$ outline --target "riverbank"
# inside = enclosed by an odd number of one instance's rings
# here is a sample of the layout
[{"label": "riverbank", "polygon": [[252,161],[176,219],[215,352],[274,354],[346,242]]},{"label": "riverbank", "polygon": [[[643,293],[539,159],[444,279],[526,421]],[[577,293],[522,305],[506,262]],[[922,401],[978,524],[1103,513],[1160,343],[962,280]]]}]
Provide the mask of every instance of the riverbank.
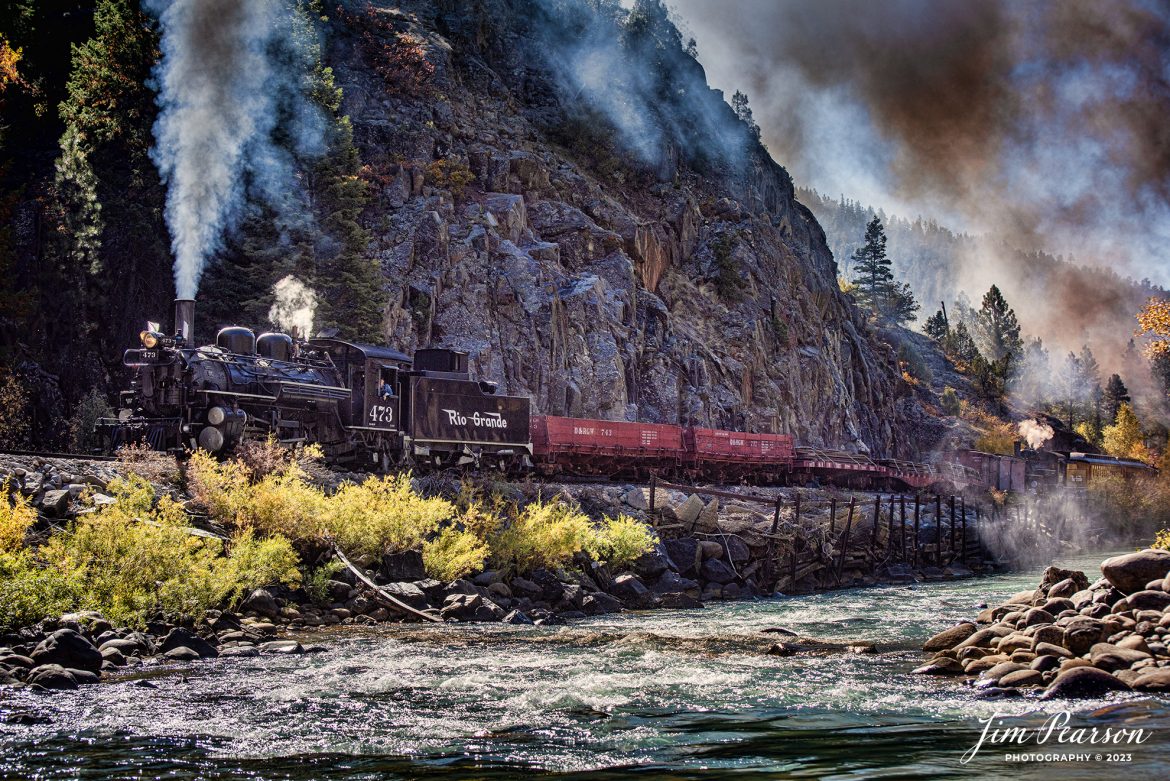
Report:
[{"label": "riverbank", "polygon": [[[714,602],[891,582],[906,583],[969,577],[990,567],[979,544],[977,518],[962,501],[908,501],[903,497],[778,488],[696,488],[694,492],[625,484],[472,484],[440,474],[413,481],[377,481],[356,489],[371,477],[298,467],[285,450],[260,450],[261,473],[247,460],[219,465],[194,459],[191,492],[173,462],[144,451],[118,462],[4,457],[0,471],[17,495],[10,558],[20,576],[18,616],[37,616],[40,604],[71,605],[66,615],[13,626],[0,637],[0,681],[56,690],[94,682],[148,661],[302,652],[285,634],[318,627],[418,620],[550,625],[629,610],[696,608]],[[311,520],[300,499],[338,515],[348,538],[365,547],[348,570],[328,556],[337,525],[309,535],[293,519]],[[459,564],[456,577],[440,580],[427,549],[448,534],[481,550],[474,564]],[[284,583],[240,590],[235,580],[279,575]],[[291,541],[311,565],[290,574]],[[153,569],[162,577],[185,576],[163,586],[135,569]],[[223,600],[198,592],[206,579],[216,580]],[[437,558],[442,570],[462,555],[457,546]],[[380,552],[390,538],[416,540],[388,553]],[[277,547],[265,549],[255,532],[271,534]],[[211,609],[175,614],[193,600]],[[174,558],[174,550],[200,548],[194,558]],[[513,558],[487,557],[488,542]],[[156,603],[151,592],[173,593],[169,603]],[[85,609],[111,603],[119,615]],[[48,591],[40,582],[44,571],[55,575]],[[477,537],[468,530],[477,525],[489,530]],[[258,567],[261,550],[273,563]]]},{"label": "riverbank", "polygon": [[[0,775],[54,779],[128,779],[137,777],[286,779],[513,778],[520,774],[593,781],[626,776],[719,779],[741,772],[800,778],[875,777],[981,778],[1093,780],[1114,766],[1090,763],[1005,764],[1002,752],[985,751],[967,766],[958,761],[976,742],[984,719],[997,715],[1014,726],[1035,727],[1054,714],[1071,711],[1074,726],[1141,726],[1153,733],[1124,768],[1136,777],[1162,777],[1170,744],[1170,709],[1162,698],[1125,693],[1120,700],[985,699],[951,679],[912,675],[924,641],[956,620],[1035,585],[1042,572],[1030,572],[929,584],[878,585],[796,597],[711,603],[703,610],[632,612],[591,617],[560,626],[383,624],[369,627],[324,627],[294,635],[301,643],[324,645],[321,653],[145,665],[139,672],[155,689],[128,680],[44,697],[26,688],[0,690]],[[811,651],[783,657],[766,653],[779,636],[761,630],[782,627],[839,648],[870,643],[877,652]],[[1061,568],[1088,569],[1100,561],[1060,561]]]},{"label": "riverbank", "polygon": [[1018,695],[1023,691],[1043,689],[1045,699],[1101,696],[1118,691],[1170,692],[1170,550],[1146,549],[1109,558],[1100,563],[1101,577],[1091,584],[1085,571],[1048,567],[1036,588],[1019,592],[998,606],[985,608],[974,621],[964,621],[930,638],[922,649],[935,655],[915,672],[924,675],[963,676],[986,696]]}]

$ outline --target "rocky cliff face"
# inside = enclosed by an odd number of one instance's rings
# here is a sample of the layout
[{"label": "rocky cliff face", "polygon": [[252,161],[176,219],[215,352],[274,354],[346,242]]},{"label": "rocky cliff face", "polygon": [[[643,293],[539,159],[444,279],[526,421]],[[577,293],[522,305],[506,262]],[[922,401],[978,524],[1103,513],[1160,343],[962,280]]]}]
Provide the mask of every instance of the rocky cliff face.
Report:
[{"label": "rocky cliff face", "polygon": [[[691,57],[662,44],[664,26],[631,40],[631,20],[603,18],[571,0],[546,7],[522,1],[374,3],[369,14],[335,21],[329,56],[376,190],[368,219],[391,299],[385,325],[389,342],[403,348],[434,344],[468,350],[474,370],[509,393],[530,395],[539,411],[559,415],[670,422],[792,433],[802,442],[909,457],[920,449],[913,433],[926,421],[889,348],[873,339],[856,307],[837,289],[835,264],[817,220],[794,198],[793,183],[702,78],[702,69]],[[593,55],[604,56],[610,84],[576,85],[564,74],[585,67]],[[588,39],[626,36],[617,47],[584,53],[567,48],[577,40],[572,24],[588,24]],[[649,104],[655,88],[678,91],[680,82],[691,92],[671,105]],[[624,123],[621,111],[650,130],[642,148]],[[643,70],[661,80],[640,93],[631,85]],[[716,152],[698,148],[712,140],[720,142]],[[424,51],[427,64],[411,58]]]}]

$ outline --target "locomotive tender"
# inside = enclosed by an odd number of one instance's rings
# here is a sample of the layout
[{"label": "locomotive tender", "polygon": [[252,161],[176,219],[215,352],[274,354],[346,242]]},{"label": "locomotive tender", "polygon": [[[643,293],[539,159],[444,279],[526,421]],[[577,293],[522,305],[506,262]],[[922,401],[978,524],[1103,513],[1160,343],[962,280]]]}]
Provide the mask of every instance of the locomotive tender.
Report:
[{"label": "locomotive tender", "polygon": [[482,465],[514,470],[530,464],[529,399],[499,395],[494,384],[470,379],[466,354],[444,349],[420,349],[410,356],[389,348],[323,337],[299,341],[282,332],[257,335],[239,325],[220,329],[213,345],[194,345],[194,300],[175,300],[175,335],[167,335],[153,322],[140,334],[141,348],[126,349],[122,363],[132,371],[131,387],[122,393],[118,418],[102,420],[97,427],[109,450],[131,441],[144,441],[155,449],[173,451],[200,448],[212,452],[229,452],[244,438],[274,436],[283,443],[318,443],[330,461],[376,467]]}]

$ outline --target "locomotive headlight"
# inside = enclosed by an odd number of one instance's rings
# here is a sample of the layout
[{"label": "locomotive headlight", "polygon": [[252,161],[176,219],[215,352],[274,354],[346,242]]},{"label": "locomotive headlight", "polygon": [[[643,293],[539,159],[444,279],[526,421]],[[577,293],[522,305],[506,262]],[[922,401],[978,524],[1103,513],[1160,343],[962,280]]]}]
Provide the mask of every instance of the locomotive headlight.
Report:
[{"label": "locomotive headlight", "polygon": [[149,331],[145,331],[140,332],[140,340],[144,347],[149,349],[158,346],[158,337]]}]

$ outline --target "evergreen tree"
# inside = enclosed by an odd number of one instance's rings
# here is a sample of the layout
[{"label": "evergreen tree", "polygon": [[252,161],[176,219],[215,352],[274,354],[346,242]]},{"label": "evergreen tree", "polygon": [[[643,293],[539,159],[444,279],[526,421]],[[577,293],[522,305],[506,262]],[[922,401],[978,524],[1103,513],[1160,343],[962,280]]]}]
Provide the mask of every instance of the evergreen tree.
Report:
[{"label": "evergreen tree", "polygon": [[924,326],[924,332],[937,342],[942,343],[947,337],[950,330],[946,315],[944,310],[940,308],[936,313],[927,319]]},{"label": "evergreen tree", "polygon": [[974,335],[980,350],[989,360],[999,361],[1005,358],[1014,359],[1018,357],[1022,349],[1019,324],[1014,311],[1007,303],[997,286],[993,285],[983,297],[981,306],[976,314]]},{"label": "evergreen tree", "polygon": [[867,225],[863,245],[855,251],[852,257],[854,264],[854,281],[856,285],[857,296],[861,304],[876,312],[894,281],[891,262],[886,253],[887,238],[880,219],[874,217]]},{"label": "evergreen tree", "polygon": [[982,357],[965,323],[960,321],[951,331],[945,346],[946,351],[954,360],[969,364],[977,358]]},{"label": "evergreen tree", "polygon": [[1103,397],[1103,392],[1100,381],[1100,367],[1089,347],[1084,345],[1079,357],[1081,388],[1081,399],[1086,411],[1086,420],[1091,423],[1094,430],[1099,431],[1102,427],[1101,412]]},{"label": "evergreen tree", "polygon": [[749,104],[749,100],[747,95],[741,91],[737,90],[733,95],[731,105],[738,119],[746,125],[751,135],[759,141],[762,132],[754,119],[752,110]]},{"label": "evergreen tree", "polygon": [[1110,425],[1116,421],[1118,411],[1121,405],[1131,402],[1131,398],[1127,389],[1120,376],[1115,373],[1110,376],[1103,392],[1102,405],[1104,417]]},{"label": "evergreen tree", "polygon": [[1044,406],[1051,387],[1051,365],[1048,351],[1044,347],[1041,339],[1035,337],[1025,345],[1014,382],[1014,390],[1031,410],[1039,410]]}]

